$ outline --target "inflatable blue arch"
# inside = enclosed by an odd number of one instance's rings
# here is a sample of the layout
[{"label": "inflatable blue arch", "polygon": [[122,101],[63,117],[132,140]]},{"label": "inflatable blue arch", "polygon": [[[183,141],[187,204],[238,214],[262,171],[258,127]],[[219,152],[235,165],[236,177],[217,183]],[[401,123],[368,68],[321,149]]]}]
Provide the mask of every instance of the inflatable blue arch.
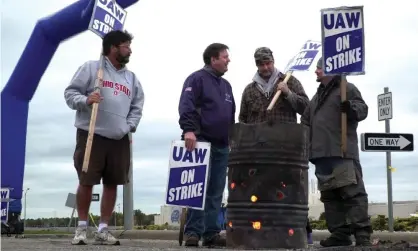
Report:
[{"label": "inflatable blue arch", "polygon": [[[43,75],[60,43],[74,36],[87,30],[88,28],[95,2],[94,0],[80,0],[65,8],[51,16],[41,19],[37,23],[25,48],[10,78],[1,93],[1,187],[11,189],[10,196],[11,200],[21,202],[25,164],[25,154],[28,113],[29,103],[35,93],[40,80]],[[139,0],[117,0],[116,2],[123,8],[127,8]],[[104,3],[112,0],[99,0]],[[21,211],[21,206],[15,207]]]}]

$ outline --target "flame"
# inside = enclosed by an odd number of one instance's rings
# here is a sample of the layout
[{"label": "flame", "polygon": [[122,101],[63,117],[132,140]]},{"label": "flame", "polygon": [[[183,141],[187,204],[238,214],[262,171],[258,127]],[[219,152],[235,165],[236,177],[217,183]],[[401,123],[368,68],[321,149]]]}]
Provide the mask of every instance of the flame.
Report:
[{"label": "flame", "polygon": [[260,230],[261,228],[261,222],[257,221],[253,222],[252,223],[252,227],[257,230]]},{"label": "flame", "polygon": [[288,234],[290,235],[288,236],[293,236],[294,232],[294,230],[293,229],[289,229]]},{"label": "flame", "polygon": [[233,189],[235,188],[235,183],[232,182],[230,185],[230,188]]},{"label": "flame", "polygon": [[284,196],[283,192],[280,191],[277,193],[278,199],[283,199],[284,197]]},{"label": "flame", "polygon": [[232,228],[232,223],[231,220],[228,224],[229,227]]},{"label": "flame", "polygon": [[251,196],[251,201],[254,202],[255,202],[259,199],[254,195]]}]

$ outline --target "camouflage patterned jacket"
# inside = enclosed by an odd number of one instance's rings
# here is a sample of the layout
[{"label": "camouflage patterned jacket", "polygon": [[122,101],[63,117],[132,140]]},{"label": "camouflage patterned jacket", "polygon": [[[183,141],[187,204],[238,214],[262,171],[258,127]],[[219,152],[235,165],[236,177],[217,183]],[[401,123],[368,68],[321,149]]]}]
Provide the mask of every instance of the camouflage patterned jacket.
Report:
[{"label": "camouflage patterned jacket", "polygon": [[[309,99],[305,92],[303,87],[297,78],[291,76],[287,84],[291,92],[287,97],[282,93],[271,111],[272,120],[276,122],[287,123],[297,123],[296,113],[302,115],[309,103]],[[261,92],[257,86],[257,83],[253,82],[246,86],[242,95],[239,118],[239,122],[244,123],[259,123],[267,121],[267,109],[277,90],[278,83],[284,80],[285,75],[281,74],[280,75],[279,81],[276,82],[274,86],[272,95],[268,98]]]}]

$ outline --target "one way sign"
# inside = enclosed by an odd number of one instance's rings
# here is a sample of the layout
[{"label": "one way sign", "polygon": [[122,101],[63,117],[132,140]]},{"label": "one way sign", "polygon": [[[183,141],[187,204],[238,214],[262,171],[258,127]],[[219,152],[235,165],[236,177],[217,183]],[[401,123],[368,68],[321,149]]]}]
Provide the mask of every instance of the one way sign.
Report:
[{"label": "one way sign", "polygon": [[408,152],[414,150],[413,139],[413,134],[397,133],[361,133],[361,147],[362,151],[371,152],[395,152],[393,151],[402,152]]}]

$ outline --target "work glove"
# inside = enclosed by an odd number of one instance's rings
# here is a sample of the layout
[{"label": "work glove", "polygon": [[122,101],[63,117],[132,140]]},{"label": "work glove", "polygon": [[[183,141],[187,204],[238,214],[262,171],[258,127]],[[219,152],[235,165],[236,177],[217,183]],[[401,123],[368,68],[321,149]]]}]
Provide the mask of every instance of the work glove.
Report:
[{"label": "work glove", "polygon": [[348,100],[346,100],[341,102],[340,107],[341,113],[346,113],[349,120],[351,120],[355,119],[355,114],[351,106],[351,102]]},{"label": "work glove", "polygon": [[347,114],[351,112],[351,105],[350,101],[346,100],[344,101],[342,101],[340,105],[340,109],[342,113],[347,113]]}]

